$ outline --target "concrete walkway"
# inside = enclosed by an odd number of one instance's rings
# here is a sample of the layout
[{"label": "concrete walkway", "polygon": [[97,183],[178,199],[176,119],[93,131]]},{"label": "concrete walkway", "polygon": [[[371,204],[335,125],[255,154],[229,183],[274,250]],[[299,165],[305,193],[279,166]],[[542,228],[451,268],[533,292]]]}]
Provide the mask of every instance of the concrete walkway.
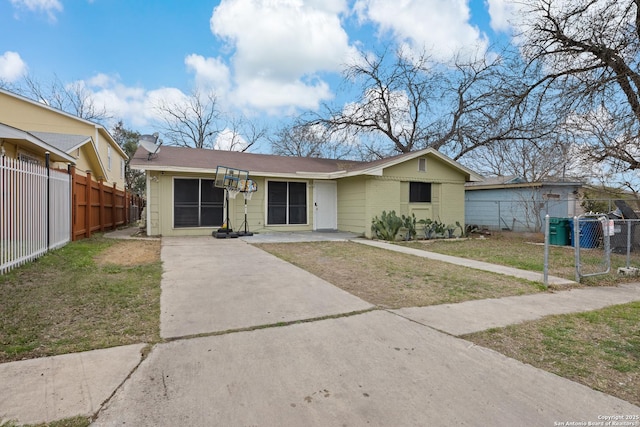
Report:
[{"label": "concrete walkway", "polygon": [[13,420],[26,424],[37,424],[77,416],[91,416],[97,412],[142,360],[141,352],[145,344],[127,346],[0,364],[0,426],[4,421]]},{"label": "concrete walkway", "polygon": [[543,293],[494,299],[476,300],[453,304],[398,309],[393,312],[417,322],[452,335],[458,336],[497,327],[502,327],[527,321],[536,320],[546,316],[590,311],[600,309],[608,306],[627,303],[640,300],[640,283],[620,285],[616,287],[597,287],[566,290],[553,293]]},{"label": "concrete walkway", "polygon": [[[544,278],[542,273],[525,270],[463,258],[407,247],[375,240],[357,239],[352,240],[358,243],[421,257],[458,265],[470,268],[497,273],[536,282],[544,283]],[[566,279],[553,276],[548,276],[548,283],[551,285],[569,285],[576,284],[576,282]]]},{"label": "concrete walkway", "polygon": [[0,422],[11,418],[27,424],[99,412],[95,426],[251,425],[284,426],[367,425],[371,426],[526,425],[551,426],[561,422],[596,422],[601,415],[621,414],[640,415],[638,407],[454,337],[461,334],[559,313],[590,310],[607,305],[640,300],[640,284],[603,288],[590,288],[428,307],[387,311],[371,309],[371,305],[312,275],[274,257],[240,240],[204,238],[163,238],[162,256],[164,264],[161,304],[161,334],[170,341],[157,345],[141,364],[140,345],[0,365],[0,399]]}]

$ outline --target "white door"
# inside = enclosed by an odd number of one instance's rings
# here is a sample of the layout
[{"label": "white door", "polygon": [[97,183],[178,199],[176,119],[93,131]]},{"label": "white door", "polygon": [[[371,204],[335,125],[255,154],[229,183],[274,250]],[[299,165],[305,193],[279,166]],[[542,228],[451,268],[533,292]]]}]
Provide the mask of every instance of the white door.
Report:
[{"label": "white door", "polygon": [[314,230],[337,230],[337,183],[334,181],[314,181],[314,190],[313,194],[314,204]]}]

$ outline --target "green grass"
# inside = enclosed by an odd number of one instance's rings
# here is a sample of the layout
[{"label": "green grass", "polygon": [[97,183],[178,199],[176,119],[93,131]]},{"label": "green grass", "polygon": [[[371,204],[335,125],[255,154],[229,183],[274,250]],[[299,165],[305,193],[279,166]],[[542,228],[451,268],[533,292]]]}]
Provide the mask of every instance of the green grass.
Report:
[{"label": "green grass", "polygon": [[464,338],[480,345],[491,348],[508,356],[628,401],[640,405],[639,385],[640,381],[640,301],[589,312],[568,315],[550,316],[540,320],[486,331],[469,335]]},{"label": "green grass", "polygon": [[0,362],[55,355],[143,342],[157,342],[159,338],[159,309],[161,266],[159,259],[139,265],[98,264],[94,259],[117,242],[99,236],[71,243],[7,274],[0,277]]}]

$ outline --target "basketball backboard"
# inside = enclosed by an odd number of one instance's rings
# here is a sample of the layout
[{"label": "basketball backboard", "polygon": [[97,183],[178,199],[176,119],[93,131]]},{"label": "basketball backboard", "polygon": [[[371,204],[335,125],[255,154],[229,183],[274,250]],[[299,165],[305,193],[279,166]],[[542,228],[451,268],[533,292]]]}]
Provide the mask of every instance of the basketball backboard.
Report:
[{"label": "basketball backboard", "polygon": [[223,166],[217,166],[214,184],[216,187],[234,190],[239,190],[240,181],[246,181],[248,179],[249,171]]}]

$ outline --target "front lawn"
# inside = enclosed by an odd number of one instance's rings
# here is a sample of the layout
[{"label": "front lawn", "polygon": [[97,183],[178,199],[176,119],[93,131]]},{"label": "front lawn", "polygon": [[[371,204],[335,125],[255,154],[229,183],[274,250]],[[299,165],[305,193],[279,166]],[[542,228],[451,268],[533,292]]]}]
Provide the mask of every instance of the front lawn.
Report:
[{"label": "front lawn", "polygon": [[96,235],[90,239],[73,242],[9,273],[0,277],[0,363],[5,362],[144,342],[151,343],[159,341],[160,289],[161,269],[159,241],[117,241]]},{"label": "front lawn", "polygon": [[319,277],[372,304],[387,308],[396,308],[422,306],[533,293],[544,291],[542,285],[511,277],[477,270],[350,242],[315,242],[303,243],[261,244],[256,246],[308,271]]},{"label": "front lawn", "polygon": [[505,355],[620,398],[640,406],[640,302],[626,304],[614,306],[595,311],[568,315],[550,316],[540,320],[472,334],[463,338],[485,347],[491,348]]}]

